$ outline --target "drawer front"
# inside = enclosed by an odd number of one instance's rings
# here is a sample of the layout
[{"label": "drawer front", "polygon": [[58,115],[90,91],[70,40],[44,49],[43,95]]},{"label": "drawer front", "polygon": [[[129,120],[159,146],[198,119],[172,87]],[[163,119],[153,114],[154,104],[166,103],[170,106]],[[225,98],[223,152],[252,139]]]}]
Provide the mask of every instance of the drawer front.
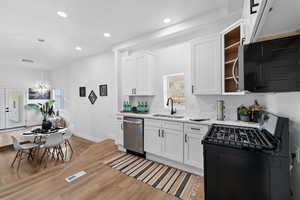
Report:
[{"label": "drawer front", "polygon": [[144,127],[154,127],[161,128],[162,126],[162,121],[160,120],[148,119],[144,119]]},{"label": "drawer front", "polygon": [[184,128],[184,132],[186,133],[205,135],[207,132],[209,128],[209,126],[207,125],[190,124],[185,123]]},{"label": "drawer front", "polygon": [[183,123],[179,122],[166,121],[162,121],[162,127],[165,129],[173,130],[182,132],[183,130]]}]

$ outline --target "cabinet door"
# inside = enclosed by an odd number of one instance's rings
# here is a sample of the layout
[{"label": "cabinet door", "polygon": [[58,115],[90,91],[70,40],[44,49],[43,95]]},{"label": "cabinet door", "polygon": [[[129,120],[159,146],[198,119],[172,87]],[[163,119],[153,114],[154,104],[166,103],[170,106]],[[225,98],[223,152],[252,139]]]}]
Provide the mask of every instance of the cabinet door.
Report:
[{"label": "cabinet door", "polygon": [[162,139],[160,136],[160,128],[156,127],[145,127],[144,130],[144,150],[147,152],[158,155],[161,155],[162,149]]},{"label": "cabinet door", "polygon": [[184,137],[185,142],[184,143],[184,163],[191,166],[198,168],[203,169],[203,145],[201,144],[202,138],[203,140],[204,135],[198,134],[189,133],[185,133]]},{"label": "cabinet door", "polygon": [[152,95],[153,93],[153,83],[154,85],[153,77],[154,59],[152,55],[148,55],[147,54],[139,56],[136,59],[136,69],[137,87],[137,95]]},{"label": "cabinet door", "polygon": [[119,116],[121,117],[117,117],[116,120],[116,137],[115,135],[116,140],[116,142],[115,140],[116,144],[124,146],[123,145],[123,117]]},{"label": "cabinet door", "polygon": [[136,64],[137,86],[137,95],[142,95],[147,94],[149,85],[149,75],[148,77],[149,66],[147,60],[147,56],[144,55],[136,58]]},{"label": "cabinet door", "polygon": [[191,43],[192,61],[192,77],[193,87],[192,85],[193,94],[198,95],[203,95],[210,94],[216,95],[221,93],[221,67],[220,44],[220,36],[214,36],[208,38],[194,41]]},{"label": "cabinet door", "polygon": [[136,59],[132,57],[127,57],[122,60],[122,79],[123,95],[131,95],[136,93]]},{"label": "cabinet door", "polygon": [[168,130],[170,129],[164,129],[163,132],[163,151],[162,156],[168,159],[180,162],[183,162],[183,136],[182,131]]}]

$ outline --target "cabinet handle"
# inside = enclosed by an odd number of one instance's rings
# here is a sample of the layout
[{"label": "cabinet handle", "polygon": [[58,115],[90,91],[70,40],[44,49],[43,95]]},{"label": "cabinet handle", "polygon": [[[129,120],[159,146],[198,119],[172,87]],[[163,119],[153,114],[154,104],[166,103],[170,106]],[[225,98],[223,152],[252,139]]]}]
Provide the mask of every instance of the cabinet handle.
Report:
[{"label": "cabinet handle", "polygon": [[158,132],[158,136],[161,137],[161,131],[160,133],[161,130],[159,128]]},{"label": "cabinet handle", "polygon": [[164,130],[162,130],[162,135],[163,139],[165,135],[164,133]]},{"label": "cabinet handle", "polygon": [[123,123],[121,123],[121,130],[123,130]]},{"label": "cabinet handle", "polygon": [[192,85],[192,94],[194,94],[194,85]]},{"label": "cabinet handle", "polygon": [[185,134],[185,143],[187,143],[187,134]]},{"label": "cabinet handle", "polygon": [[202,129],[198,128],[191,128],[191,130],[196,130],[200,131]]},{"label": "cabinet handle", "polygon": [[133,88],[132,90],[132,94],[136,94],[136,88]]}]

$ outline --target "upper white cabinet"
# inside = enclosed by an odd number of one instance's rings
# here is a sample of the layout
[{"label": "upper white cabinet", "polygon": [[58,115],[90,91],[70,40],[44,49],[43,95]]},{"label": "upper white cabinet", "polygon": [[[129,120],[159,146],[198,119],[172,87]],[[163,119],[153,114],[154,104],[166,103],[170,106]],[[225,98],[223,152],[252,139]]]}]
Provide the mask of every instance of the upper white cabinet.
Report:
[{"label": "upper white cabinet", "polygon": [[154,95],[154,86],[155,58],[153,55],[146,53],[142,54],[141,54],[125,57],[122,60],[122,79],[123,95],[142,96]]},{"label": "upper white cabinet", "polygon": [[198,95],[216,95],[221,94],[221,72],[220,39],[219,35],[216,35],[205,38],[198,39],[191,42],[191,58],[192,64],[191,62],[192,85],[192,90],[193,94]]}]

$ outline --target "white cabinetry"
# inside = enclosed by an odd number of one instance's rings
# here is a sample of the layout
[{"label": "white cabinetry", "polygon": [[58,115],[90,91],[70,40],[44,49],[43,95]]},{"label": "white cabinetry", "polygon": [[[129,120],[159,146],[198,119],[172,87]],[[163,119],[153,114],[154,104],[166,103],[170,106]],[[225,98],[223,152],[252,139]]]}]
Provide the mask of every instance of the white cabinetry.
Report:
[{"label": "white cabinetry", "polygon": [[123,146],[123,117],[121,116],[117,116],[116,119],[115,124],[116,128],[115,143],[118,145]]},{"label": "white cabinetry", "polygon": [[154,85],[155,59],[153,55],[144,53],[145,54],[140,54],[132,56],[124,57],[122,60],[122,79],[123,95],[138,96],[143,96],[154,95]]},{"label": "white cabinetry", "polygon": [[156,155],[160,155],[162,151],[162,140],[160,134],[160,128],[156,127],[146,126],[144,128],[144,149],[145,151]]},{"label": "white cabinetry", "polygon": [[198,39],[191,42],[191,56],[192,64],[191,62],[192,67],[191,72],[192,70],[192,90],[193,94],[198,95],[216,95],[221,94],[221,72],[220,39],[219,35],[216,35],[205,38]]},{"label": "white cabinetry", "polygon": [[184,133],[184,164],[198,168],[203,169],[204,169],[203,154],[203,146],[201,142],[208,130],[208,126],[204,125],[185,124]]},{"label": "white cabinetry", "polygon": [[145,119],[144,124],[144,139],[145,151],[174,161],[183,162],[183,123],[177,122],[162,121],[160,120]]}]

